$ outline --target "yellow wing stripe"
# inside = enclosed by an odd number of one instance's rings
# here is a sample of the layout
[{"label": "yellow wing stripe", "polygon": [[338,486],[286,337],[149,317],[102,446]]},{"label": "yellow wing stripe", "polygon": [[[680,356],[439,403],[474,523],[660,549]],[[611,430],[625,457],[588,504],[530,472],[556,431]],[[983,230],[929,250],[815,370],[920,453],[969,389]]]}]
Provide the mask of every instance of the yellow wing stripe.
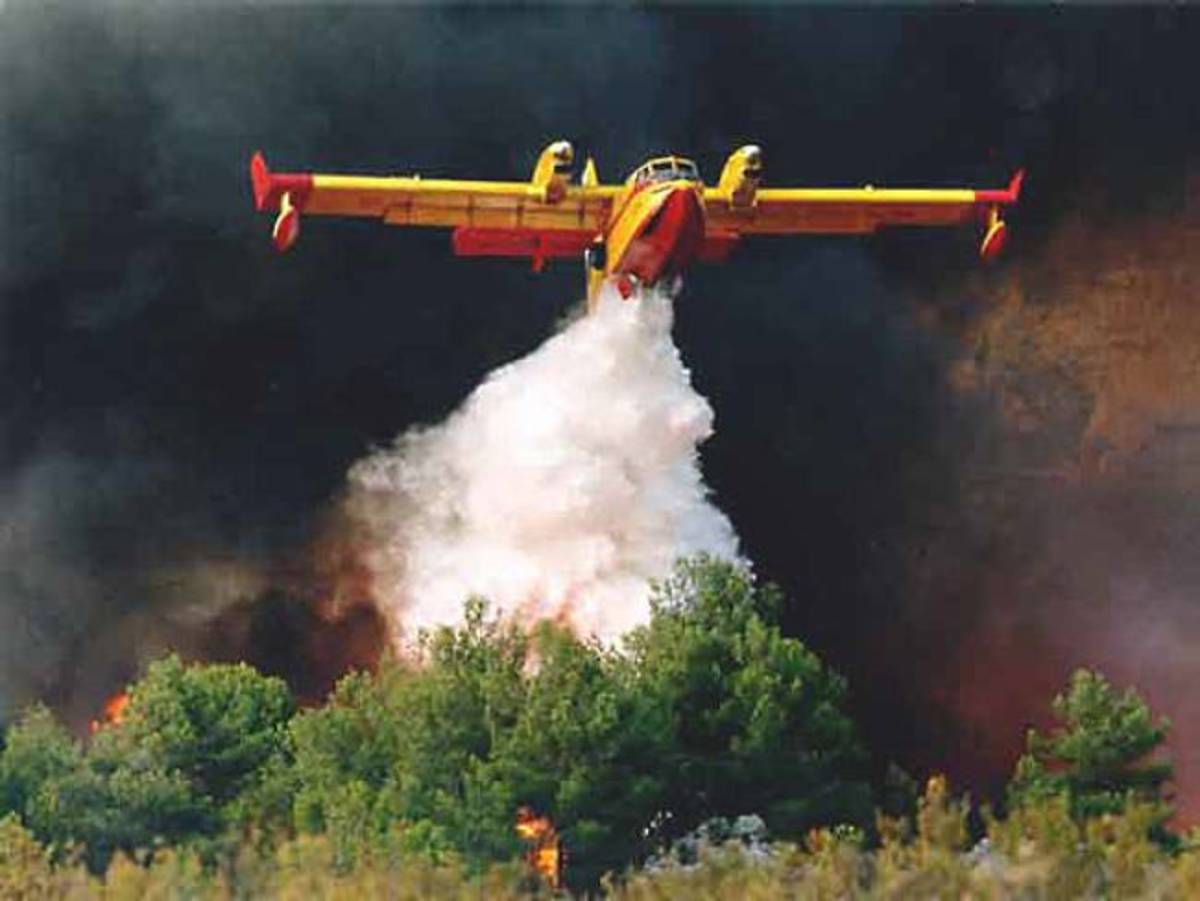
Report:
[{"label": "yellow wing stripe", "polygon": [[542,200],[540,190],[528,183],[429,179],[417,177],[381,177],[313,174],[311,192],[306,197],[303,208],[304,214],[378,217],[392,225],[456,227],[463,226],[503,228],[582,229],[600,230],[606,222],[613,198],[619,189],[612,186],[569,187],[561,200],[551,204]]},{"label": "yellow wing stripe", "polygon": [[751,234],[834,233],[868,233],[886,225],[950,225],[968,221],[978,209],[976,191],[968,189],[881,189],[861,188],[759,189],[751,206],[734,208],[722,192],[710,188],[705,191],[706,211],[709,228],[716,231]]},{"label": "yellow wing stripe", "polygon": [[870,205],[909,204],[974,204],[977,193],[972,189],[883,189],[861,188],[826,188],[796,189],[764,188],[757,191],[756,196],[760,201],[800,203],[854,203]]}]

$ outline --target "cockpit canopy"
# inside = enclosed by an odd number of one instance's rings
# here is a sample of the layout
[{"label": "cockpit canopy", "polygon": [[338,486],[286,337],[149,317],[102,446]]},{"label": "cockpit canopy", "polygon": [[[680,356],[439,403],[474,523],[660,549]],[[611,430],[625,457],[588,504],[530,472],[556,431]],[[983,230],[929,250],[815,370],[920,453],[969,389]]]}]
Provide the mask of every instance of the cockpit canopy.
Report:
[{"label": "cockpit canopy", "polygon": [[689,159],[673,156],[653,159],[642,165],[629,177],[628,182],[633,185],[640,185],[665,181],[679,180],[700,181],[700,177],[695,163]]}]

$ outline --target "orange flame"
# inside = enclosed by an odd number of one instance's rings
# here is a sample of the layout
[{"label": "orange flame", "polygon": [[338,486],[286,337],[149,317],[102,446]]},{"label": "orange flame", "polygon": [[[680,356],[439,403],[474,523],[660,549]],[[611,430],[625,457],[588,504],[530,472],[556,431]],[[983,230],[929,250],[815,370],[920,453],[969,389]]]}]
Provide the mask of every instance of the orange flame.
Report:
[{"label": "orange flame", "polygon": [[547,816],[536,816],[530,807],[523,806],[517,810],[515,829],[520,838],[532,844],[525,857],[531,867],[543,877],[552,889],[557,890],[561,887],[563,862],[560,839],[552,820]]},{"label": "orange flame", "polygon": [[125,712],[130,700],[129,695],[122,691],[113,696],[105,703],[100,717],[91,721],[89,725],[90,734],[95,734],[100,728],[110,725],[118,725],[123,721]]}]

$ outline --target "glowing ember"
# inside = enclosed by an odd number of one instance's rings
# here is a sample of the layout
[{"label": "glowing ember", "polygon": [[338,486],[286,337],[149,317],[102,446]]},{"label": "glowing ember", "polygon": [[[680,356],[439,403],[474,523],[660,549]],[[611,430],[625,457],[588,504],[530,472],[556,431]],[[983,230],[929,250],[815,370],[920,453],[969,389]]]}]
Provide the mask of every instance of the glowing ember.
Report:
[{"label": "glowing ember", "polygon": [[515,829],[519,837],[532,844],[525,857],[530,866],[540,874],[554,890],[561,888],[563,861],[558,833],[551,819],[546,816],[536,816],[530,808],[524,806],[518,809],[515,824]]},{"label": "glowing ember", "polygon": [[100,717],[91,721],[89,728],[90,733],[95,734],[100,728],[110,725],[118,725],[123,721],[125,712],[130,700],[129,695],[125,692],[119,692],[106,702]]}]

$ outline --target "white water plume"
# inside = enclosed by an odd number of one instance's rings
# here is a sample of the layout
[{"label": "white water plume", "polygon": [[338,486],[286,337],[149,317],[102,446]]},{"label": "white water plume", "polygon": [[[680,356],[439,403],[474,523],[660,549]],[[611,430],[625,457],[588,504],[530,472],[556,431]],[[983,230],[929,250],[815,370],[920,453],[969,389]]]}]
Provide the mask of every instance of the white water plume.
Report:
[{"label": "white water plume", "polygon": [[702,553],[733,559],[738,544],[729,520],[708,500],[696,449],[712,433],[713,409],[694,389],[671,337],[672,305],[667,294],[647,290],[633,302],[606,290],[595,313],[574,321],[527,356],[494,371],[443,424],[407,432],[392,446],[357,463],[350,471],[350,510],[366,525],[366,559],[374,575],[376,595],[400,641],[412,640],[420,629],[459,622],[466,598],[482,595],[495,610],[528,623],[545,617],[568,623],[576,632],[610,641],[648,618],[648,580],[666,577],[676,557]]}]

